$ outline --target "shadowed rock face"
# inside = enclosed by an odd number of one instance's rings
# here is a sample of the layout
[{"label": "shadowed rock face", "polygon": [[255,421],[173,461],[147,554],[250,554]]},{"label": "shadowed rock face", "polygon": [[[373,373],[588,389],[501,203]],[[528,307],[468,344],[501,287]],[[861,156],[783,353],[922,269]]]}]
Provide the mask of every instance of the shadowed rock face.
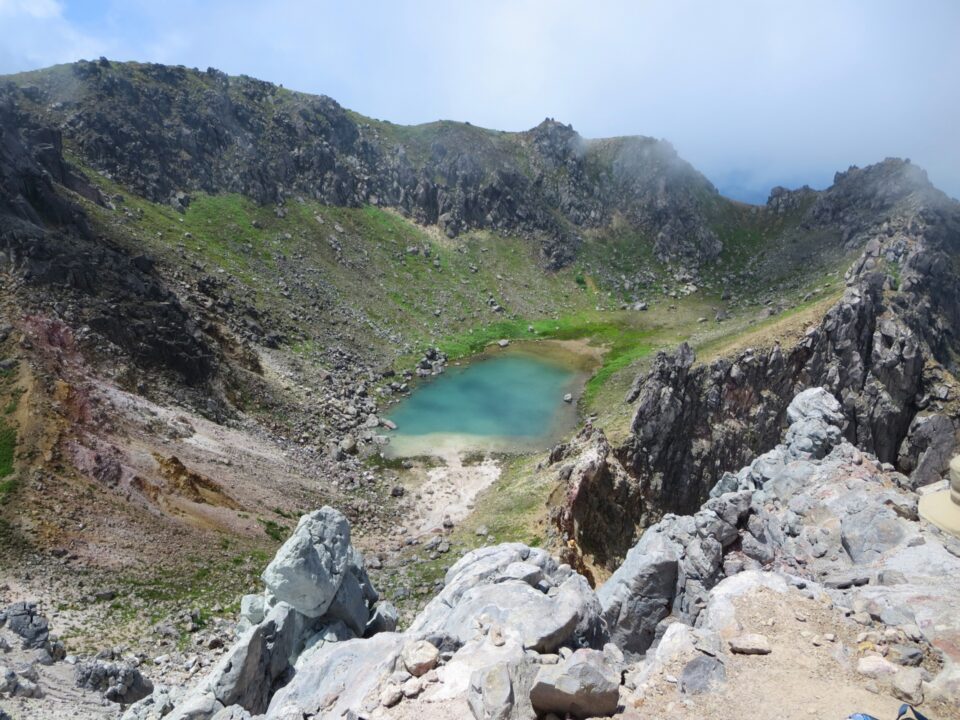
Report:
[{"label": "shadowed rock face", "polygon": [[49,301],[51,288],[66,305],[77,311],[76,324],[86,323],[106,340],[123,349],[144,366],[171,372],[188,385],[201,385],[212,376],[216,362],[208,342],[175,297],[159,280],[148,257],[130,255],[93,234],[82,211],[56,190],[56,183],[98,202],[106,201],[92,185],[63,159],[60,132],[37,124],[20,110],[10,91],[0,91],[0,265],[22,279],[30,292]]}]

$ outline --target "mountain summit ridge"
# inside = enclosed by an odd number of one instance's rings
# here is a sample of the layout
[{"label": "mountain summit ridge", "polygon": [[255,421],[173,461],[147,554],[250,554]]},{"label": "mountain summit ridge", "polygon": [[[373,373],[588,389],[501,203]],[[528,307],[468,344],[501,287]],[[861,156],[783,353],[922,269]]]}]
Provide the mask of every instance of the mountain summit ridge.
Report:
[{"label": "mountain summit ridge", "polygon": [[238,192],[263,204],[281,205],[299,194],[331,205],[392,207],[423,225],[434,225],[451,238],[473,228],[518,233],[538,239],[546,265],[557,268],[571,263],[586,231],[610,225],[618,216],[654,239],[658,258],[694,266],[716,259],[724,246],[715,229],[733,202],[722,197],[710,181],[679,156],[669,142],[640,135],[598,139],[584,139],[572,127],[548,118],[529,131],[503,132],[447,120],[406,127],[361,116],[326,96],[301,93],[245,76],[232,77],[212,68],[204,71],[153,64],[117,63],[101,58],[8,77],[2,99],[45,124],[59,128],[68,146],[89,165],[152,201],[181,206],[195,193]]}]

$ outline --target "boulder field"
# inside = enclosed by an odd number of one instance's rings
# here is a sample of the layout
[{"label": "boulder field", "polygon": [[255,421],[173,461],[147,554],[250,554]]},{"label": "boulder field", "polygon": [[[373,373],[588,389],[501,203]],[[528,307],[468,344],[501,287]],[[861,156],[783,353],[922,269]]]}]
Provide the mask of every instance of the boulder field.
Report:
[{"label": "boulder field", "polygon": [[[757,665],[830,648],[818,665],[836,681],[846,678],[860,707],[840,708],[842,714],[906,700],[955,717],[960,689],[960,619],[954,611],[960,592],[960,543],[917,519],[917,498],[904,477],[841,437],[841,407],[825,389],[813,388],[800,393],[787,408],[790,425],[781,443],[717,485],[710,499],[693,515],[668,515],[646,531],[620,567],[595,591],[583,576],[542,550],[511,542],[466,553],[446,574],[444,587],[403,632],[396,631],[396,610],[379,599],[350,540],[349,522],[328,506],[306,515],[264,572],[265,593],[244,598],[236,642],[213,669],[189,688],[159,686],[125,712],[123,720],[214,720],[334,718],[476,718],[482,720],[564,717],[630,716],[667,701],[680,717],[702,697],[719,696]],[[781,635],[789,623],[806,623],[810,623],[784,646]]]}]

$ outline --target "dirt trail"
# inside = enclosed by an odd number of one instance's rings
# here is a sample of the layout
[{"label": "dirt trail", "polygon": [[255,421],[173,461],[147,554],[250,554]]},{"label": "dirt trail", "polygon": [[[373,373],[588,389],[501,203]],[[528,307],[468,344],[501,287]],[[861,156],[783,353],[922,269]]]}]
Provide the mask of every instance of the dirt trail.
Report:
[{"label": "dirt trail", "polygon": [[467,517],[473,508],[476,497],[500,477],[501,467],[495,459],[488,458],[477,464],[464,464],[461,453],[455,450],[445,450],[438,455],[444,462],[443,466],[432,468],[426,472],[426,479],[417,489],[422,498],[415,508],[415,515],[411,517],[410,528],[415,534],[422,535],[441,528],[445,518],[457,524]]},{"label": "dirt trail", "polygon": [[[884,720],[893,720],[902,701],[892,695],[889,680],[875,681],[854,672],[860,654],[858,650],[858,635],[866,628],[845,617],[825,596],[815,599],[806,598],[797,589],[781,594],[759,588],[734,600],[736,625],[745,632],[760,632],[768,638],[772,651],[769,655],[723,655],[727,679],[715,691],[700,695],[686,695],[679,691],[676,682],[689,656],[682,656],[672,661],[644,698],[628,705],[627,711],[619,716],[627,720],[638,720],[642,717],[665,716],[675,720],[737,720],[745,717],[793,720],[843,718],[855,712],[867,713]],[[942,700],[924,703],[920,710],[938,720],[960,718],[957,708]]]}]

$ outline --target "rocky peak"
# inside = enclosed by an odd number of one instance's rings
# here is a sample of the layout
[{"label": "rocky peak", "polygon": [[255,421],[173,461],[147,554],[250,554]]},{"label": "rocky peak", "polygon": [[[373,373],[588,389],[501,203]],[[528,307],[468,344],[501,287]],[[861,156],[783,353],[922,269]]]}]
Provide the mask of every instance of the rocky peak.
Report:
[{"label": "rocky peak", "polygon": [[530,137],[533,145],[543,158],[556,164],[562,164],[571,156],[578,160],[584,150],[584,141],[571,125],[566,125],[551,118],[548,118],[527,133]]}]

